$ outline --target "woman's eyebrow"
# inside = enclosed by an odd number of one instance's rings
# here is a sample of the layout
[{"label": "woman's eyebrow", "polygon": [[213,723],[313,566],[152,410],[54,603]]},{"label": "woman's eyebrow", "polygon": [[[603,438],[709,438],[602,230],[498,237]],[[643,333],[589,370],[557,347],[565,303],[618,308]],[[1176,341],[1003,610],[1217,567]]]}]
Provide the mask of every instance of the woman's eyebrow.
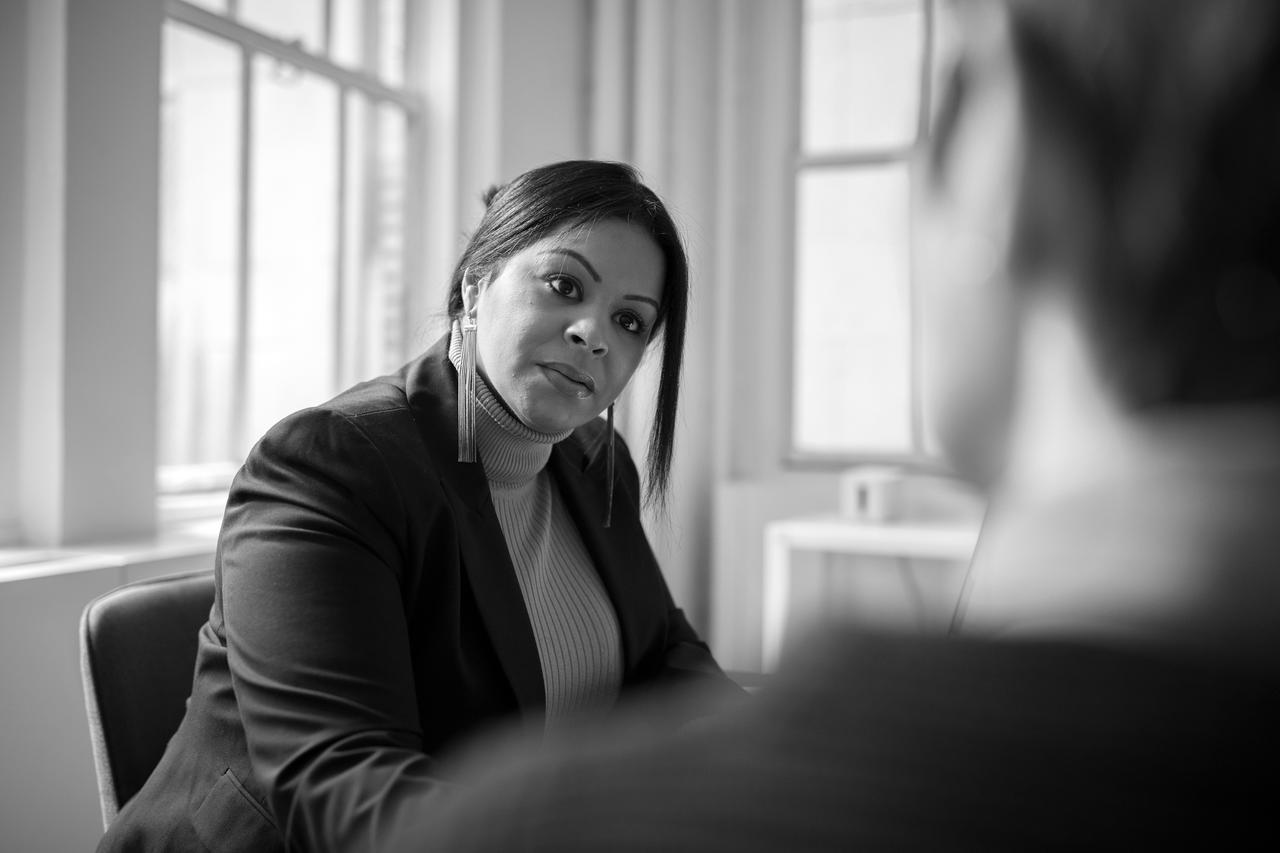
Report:
[{"label": "woman's eyebrow", "polygon": [[624,294],[625,299],[641,301],[652,305],[655,310],[660,312],[661,309],[659,303],[655,300],[646,296],[638,294]]},{"label": "woman's eyebrow", "polygon": [[588,272],[596,282],[600,282],[601,278],[599,274],[583,255],[574,250],[565,248],[553,248],[545,251],[541,254],[558,254],[571,257],[579,262]]}]

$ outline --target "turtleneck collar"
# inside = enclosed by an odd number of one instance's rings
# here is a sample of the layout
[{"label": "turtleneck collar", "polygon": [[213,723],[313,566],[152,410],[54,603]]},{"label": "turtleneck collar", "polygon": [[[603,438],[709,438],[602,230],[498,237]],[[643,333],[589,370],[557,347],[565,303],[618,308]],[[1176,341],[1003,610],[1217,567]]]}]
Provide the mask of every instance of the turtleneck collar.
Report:
[{"label": "turtleneck collar", "polygon": [[[520,422],[500,401],[483,377],[478,375],[475,396],[483,415],[476,418],[476,437],[478,457],[484,469],[486,477],[492,485],[515,487],[528,483],[545,467],[554,444],[567,438],[573,430],[550,433],[539,432]],[[450,338],[449,357],[455,368],[461,370],[461,335],[460,324],[454,321]]]}]

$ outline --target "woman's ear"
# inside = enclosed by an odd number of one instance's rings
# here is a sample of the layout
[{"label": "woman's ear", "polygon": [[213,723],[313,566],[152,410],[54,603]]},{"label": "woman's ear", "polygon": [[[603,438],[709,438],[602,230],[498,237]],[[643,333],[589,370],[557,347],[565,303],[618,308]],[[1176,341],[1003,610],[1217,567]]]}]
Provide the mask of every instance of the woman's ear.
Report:
[{"label": "woman's ear", "polygon": [[468,282],[476,288],[477,298],[487,290],[493,279],[492,271],[485,271],[482,273],[472,273]]},{"label": "woman's ear", "polygon": [[479,303],[479,295],[482,289],[473,276],[469,266],[463,273],[460,289],[464,315],[473,316]]}]

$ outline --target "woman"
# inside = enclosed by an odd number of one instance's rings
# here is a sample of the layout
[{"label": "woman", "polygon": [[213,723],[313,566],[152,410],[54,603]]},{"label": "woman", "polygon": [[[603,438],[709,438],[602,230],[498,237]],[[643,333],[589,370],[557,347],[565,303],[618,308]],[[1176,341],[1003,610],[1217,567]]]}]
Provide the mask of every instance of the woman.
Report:
[{"label": "woman", "polygon": [[457,266],[449,296],[452,333],[394,375],[358,385],[328,403],[287,417],[258,442],[232,485],[216,556],[216,602],[201,635],[193,692],[185,719],[148,783],[115,820],[99,849],[372,849],[424,835],[441,782],[433,773],[433,753],[482,725],[508,715],[543,716],[552,727],[647,686],[683,683],[736,692],[673,603],[641,528],[639,479],[624,442],[612,431],[612,404],[660,331],[663,342],[662,377],[648,459],[650,489],[660,499],[670,463],[687,298],[687,262],[675,227],[661,202],[626,165],[580,161],[537,168],[487,196],[487,211]]}]

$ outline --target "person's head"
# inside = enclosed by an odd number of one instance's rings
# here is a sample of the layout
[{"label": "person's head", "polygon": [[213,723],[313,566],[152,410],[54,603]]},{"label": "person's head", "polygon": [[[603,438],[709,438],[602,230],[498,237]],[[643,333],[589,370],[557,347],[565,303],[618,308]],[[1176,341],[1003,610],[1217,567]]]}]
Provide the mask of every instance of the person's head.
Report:
[{"label": "person's head", "polygon": [[925,232],[953,239],[927,278],[930,298],[945,305],[933,326],[940,435],[954,455],[990,478],[1012,401],[1018,350],[1022,309],[1033,300],[1051,298],[1067,305],[1106,393],[1126,412],[1171,406],[1280,401],[1280,5],[1270,0],[962,0],[951,5],[959,33],[957,57],[946,76],[925,157]]},{"label": "person's head", "polygon": [[664,204],[629,165],[600,161],[567,161],[536,168],[485,194],[486,212],[454,269],[448,297],[448,315],[454,319],[463,313],[462,281],[477,285],[478,361],[481,374],[512,413],[529,427],[548,432],[577,427],[600,415],[626,386],[650,343],[662,339],[662,365],[647,462],[650,495],[663,495],[668,477],[673,446],[688,298],[688,265],[681,238]]}]

